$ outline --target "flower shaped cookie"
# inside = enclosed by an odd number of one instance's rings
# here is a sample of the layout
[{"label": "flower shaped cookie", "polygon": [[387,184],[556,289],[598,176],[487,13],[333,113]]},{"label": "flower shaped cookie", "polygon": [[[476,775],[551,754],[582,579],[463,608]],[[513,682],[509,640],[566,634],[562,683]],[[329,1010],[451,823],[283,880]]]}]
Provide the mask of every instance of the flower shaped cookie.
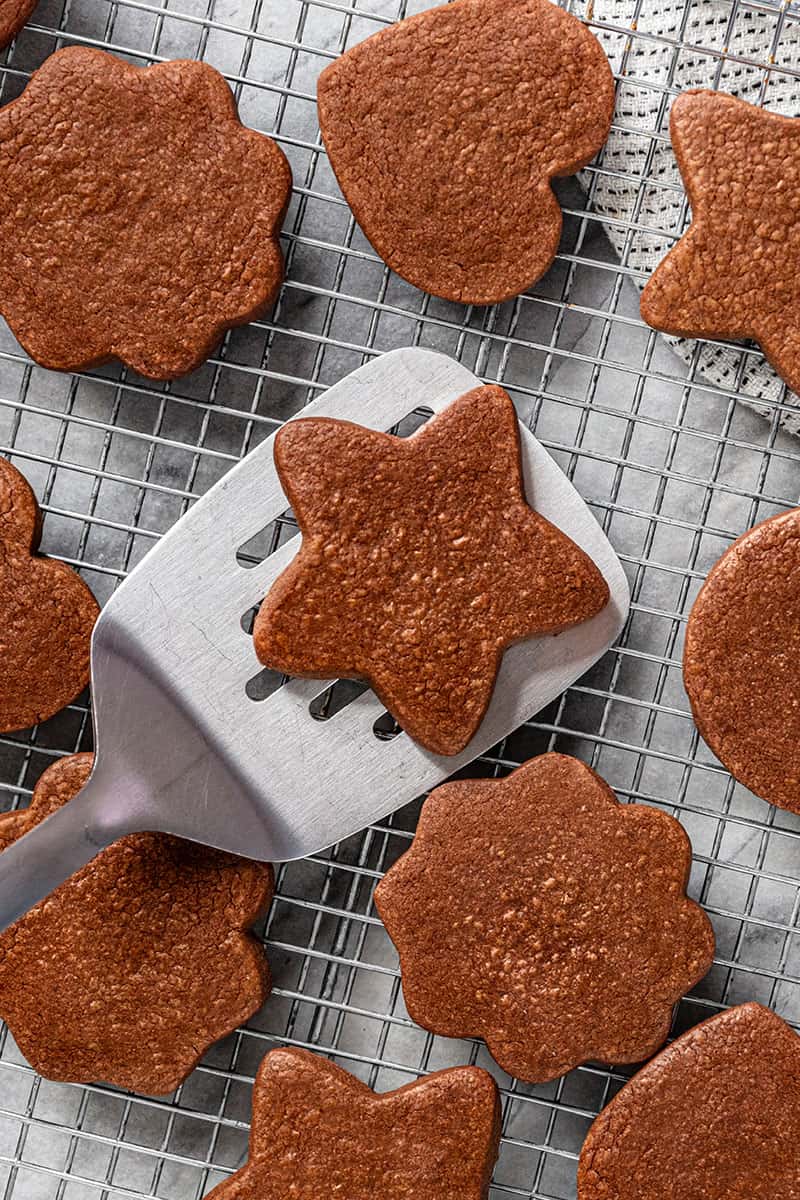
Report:
[{"label": "flower shaped cookie", "polygon": [[670,127],[673,146],[692,208],[692,225],[660,265],[642,293],[641,310],[644,320],[658,330],[687,337],[752,338],[759,342],[771,364],[792,390],[800,392],[800,224],[796,215],[800,190],[800,121],[769,112],[723,93],[692,91],[679,96],[672,107]]},{"label": "flower shaped cookie", "polygon": [[570,175],[593,159],[608,137],[614,108],[614,83],[610,67],[598,40],[577,18],[549,0],[457,0],[400,21],[355,46],[321,73],[318,88],[320,125],[331,164],[351,209],[376,251],[392,269],[414,285],[443,298],[469,304],[492,304],[520,294],[545,273],[556,255],[562,226],[561,210],[550,183],[555,176]]},{"label": "flower shaped cookie", "polygon": [[0,732],[18,731],[48,718],[72,701],[89,682],[89,650],[91,634],[99,609],[91,592],[78,575],[64,563],[34,555],[40,532],[40,515],[35,496],[25,479],[6,459],[0,458]]},{"label": "flower shaped cookie", "polygon": [[578,1182],[579,1200],[775,1200],[800,1200],[800,1038],[768,1008],[752,1003],[726,1011],[685,1033],[628,1083],[593,1123],[581,1153]]},{"label": "flower shaped cookie", "polygon": [[[0,936],[0,1016],[7,1022],[23,1054],[39,1073],[51,1079],[80,1082],[101,1080],[142,1092],[162,1094],[172,1091],[193,1068],[210,1044],[226,1035],[258,1009],[269,994],[269,972],[261,946],[247,931],[272,900],[272,868],[160,834],[135,834],[115,843]],[[90,775],[92,755],[82,753],[56,762],[39,780],[29,809],[0,816],[0,849],[5,848],[77,793]]]},{"label": "flower shaped cookie", "polygon": [[64,370],[84,368],[116,357],[152,379],[168,379],[192,370],[206,358],[228,328],[250,321],[262,313],[274,297],[282,279],[282,260],[277,238],[290,193],[291,174],[284,156],[272,140],[240,125],[232,93],[216,70],[198,62],[174,61],[142,70],[100,51],[75,46],[53,54],[34,75],[22,96],[0,110],[0,260],[3,264],[0,311],[23,346],[41,365]]},{"label": "flower shaped cookie", "polygon": [[607,785],[584,764],[567,756],[548,754],[532,760],[501,781],[474,780],[447,784],[435,790],[425,803],[412,847],[385,876],[375,891],[376,907],[399,951],[405,1002],[414,1021],[435,1033],[453,1037],[482,1036],[502,1069],[528,1082],[548,1081],[591,1059],[614,1063],[638,1062],[652,1054],[667,1038],[674,1003],[708,971],[713,960],[714,936],[705,914],[685,893],[691,858],[688,839],[677,821],[653,807],[620,805]]},{"label": "flower shaped cookie", "polygon": [[278,1049],[265,1056],[255,1083],[248,1164],[211,1193],[208,1200],[317,1200],[340,1197],[349,1200],[486,1200],[500,1137],[500,1109],[496,1085],[487,1072],[471,1067],[443,1070],[395,1091],[380,1096],[333,1063],[302,1050]]},{"label": "flower shaped cookie", "polygon": [[288,423],[276,438],[274,462],[303,534],[301,551],[269,592],[253,628],[257,656],[266,665],[294,676],[365,678],[410,736],[437,754],[457,754],[475,734],[489,703],[503,650],[514,641],[564,630],[594,616],[608,603],[608,586],[596,566],[573,541],[530,508],[524,496],[517,417],[509,396],[499,387],[480,387],[461,397],[407,440],[338,420],[305,418]]},{"label": "flower shaped cookie", "polygon": [[0,49],[8,45],[21,30],[29,18],[36,6],[37,0],[0,0]]}]

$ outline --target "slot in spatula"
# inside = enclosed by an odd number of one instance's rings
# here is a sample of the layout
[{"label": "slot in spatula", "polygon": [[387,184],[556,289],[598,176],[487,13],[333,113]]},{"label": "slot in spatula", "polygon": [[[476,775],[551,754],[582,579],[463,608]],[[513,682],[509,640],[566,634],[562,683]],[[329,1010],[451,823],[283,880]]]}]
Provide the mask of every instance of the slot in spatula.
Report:
[{"label": "slot in spatula", "polygon": [[[237,562],[237,551],[288,508],[273,462],[273,438],[268,439],[231,470],[157,544],[109,600],[95,628],[92,646],[92,693],[97,758],[90,778],[80,794],[0,854],[0,928],[5,928],[113,841],[134,831],[163,831],[258,860],[283,861],[303,857],[343,839],[405,804],[502,739],[565,690],[607,650],[625,622],[630,598],[621,564],[584,502],[538,441],[521,428],[525,491],[532,506],[566,533],[591,556],[609,583],[611,602],[595,618],[558,636],[530,640],[506,650],[489,710],[475,737],[459,756],[444,758],[428,753],[403,733],[387,741],[372,730],[384,708],[368,691],[326,721],[315,720],[308,708],[332,681],[292,680],[258,703],[244,689],[261,668],[241,618],[260,601],[299,548],[298,536],[250,570]],[[387,431],[419,407],[436,412],[481,382],[459,364],[430,350],[406,349],[387,354],[359,369],[305,408],[301,416],[331,416]]]}]

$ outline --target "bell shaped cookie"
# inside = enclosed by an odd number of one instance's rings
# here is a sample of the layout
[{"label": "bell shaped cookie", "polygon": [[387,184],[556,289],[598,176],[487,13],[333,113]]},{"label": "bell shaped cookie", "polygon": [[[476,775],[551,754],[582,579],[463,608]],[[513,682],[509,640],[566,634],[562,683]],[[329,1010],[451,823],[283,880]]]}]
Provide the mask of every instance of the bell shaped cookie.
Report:
[{"label": "bell shaped cookie", "polygon": [[[0,936],[0,1016],[8,1024],[22,1053],[39,1073],[52,1080],[76,1082],[104,1081],[140,1092],[162,1094],[175,1090],[209,1047],[249,1018],[265,1002],[271,986],[263,948],[248,930],[272,902],[273,868],[161,834],[133,834],[113,844]],[[38,781],[29,809],[0,816],[0,852],[70,799],[81,789],[91,771],[92,755],[80,754],[57,761]]]},{"label": "bell shaped cookie", "polygon": [[351,1075],[326,1060],[300,1049],[273,1050],[261,1063],[254,1089],[249,1158],[246,1165],[213,1191],[207,1200],[316,1200],[341,1196],[343,1200],[487,1200],[500,1137],[500,1108],[497,1087],[488,1072],[472,1067],[444,1070],[380,1096]]}]

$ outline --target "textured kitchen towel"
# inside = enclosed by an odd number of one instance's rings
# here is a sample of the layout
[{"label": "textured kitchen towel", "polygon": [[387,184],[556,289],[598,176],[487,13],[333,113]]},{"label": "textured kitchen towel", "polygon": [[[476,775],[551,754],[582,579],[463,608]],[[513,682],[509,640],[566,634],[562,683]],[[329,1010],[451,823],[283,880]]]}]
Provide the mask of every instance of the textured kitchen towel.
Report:
[{"label": "textured kitchen towel", "polygon": [[[614,126],[601,161],[601,172],[584,172],[584,184],[592,186],[592,206],[606,221],[606,231],[623,264],[644,275],[637,281],[641,287],[689,221],[684,192],[669,140],[669,109],[673,92],[699,87],[715,87],[790,116],[800,115],[800,79],[780,68],[800,69],[800,5],[762,2],[757,8],[727,0],[575,0],[574,11],[592,22],[619,78]],[[743,401],[769,417],[773,410],[757,401],[782,401],[800,406],[800,398],[789,391],[760,353],[744,353],[735,346],[720,346],[669,337],[670,344],[688,363],[697,354],[697,373],[714,385],[736,390]],[[783,412],[780,423],[791,432],[800,435],[800,413]]]}]

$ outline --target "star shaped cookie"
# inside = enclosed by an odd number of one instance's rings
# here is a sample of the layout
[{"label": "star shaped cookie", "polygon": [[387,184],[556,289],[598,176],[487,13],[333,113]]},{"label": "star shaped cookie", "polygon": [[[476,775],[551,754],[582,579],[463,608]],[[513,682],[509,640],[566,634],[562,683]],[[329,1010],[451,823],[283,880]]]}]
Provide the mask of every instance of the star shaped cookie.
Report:
[{"label": "star shaped cookie", "polygon": [[800,391],[800,208],[800,121],[763,110],[727,94],[708,91],[691,91],[679,96],[672,108],[670,127],[672,142],[692,208],[692,226],[656,270],[641,295],[641,314],[649,326],[679,336],[756,339],[779,375],[793,391]]},{"label": "star shaped cookie", "polygon": [[258,614],[254,631],[256,654],[265,665],[294,676],[366,679],[404,730],[428,750],[445,755],[460,753],[475,733],[489,704],[503,650],[517,640],[559,632],[595,616],[609,600],[608,586],[594,563],[573,541],[529,507],[524,496],[518,423],[512,401],[501,387],[486,385],[462,396],[407,440],[334,419],[304,419],[288,422],[275,440],[275,463],[303,535],[301,551],[272,587]]},{"label": "star shaped cookie", "polygon": [[496,1085],[488,1073],[473,1066],[440,1071],[396,1091],[380,1095],[337,1066],[304,1050],[278,1049],[265,1056],[255,1083],[248,1164],[212,1192],[207,1200],[317,1200],[342,1196],[343,1200],[486,1200],[499,1143],[500,1109]]},{"label": "star shaped cookie", "polygon": [[723,1012],[684,1034],[633,1078],[592,1124],[581,1154],[578,1177],[578,1200],[778,1200],[800,1200],[800,1039],[773,1011],[753,1002]]}]

